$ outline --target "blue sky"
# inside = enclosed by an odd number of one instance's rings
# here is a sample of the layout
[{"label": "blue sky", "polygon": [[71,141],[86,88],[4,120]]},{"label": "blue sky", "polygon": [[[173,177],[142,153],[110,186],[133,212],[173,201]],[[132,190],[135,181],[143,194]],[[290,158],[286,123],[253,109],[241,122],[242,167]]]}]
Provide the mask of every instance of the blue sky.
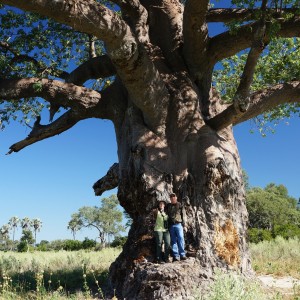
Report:
[{"label": "blue sky", "polygon": [[[11,216],[39,218],[43,221],[43,227],[37,237],[38,242],[42,239],[51,240],[57,239],[72,238],[71,232],[67,230],[67,225],[71,215],[84,205],[100,205],[100,198],[94,196],[92,186],[95,181],[100,178],[117,159],[117,152],[113,126],[109,121],[91,119],[78,124],[70,130],[58,136],[42,141],[11,155],[5,155],[10,145],[26,136],[29,132],[29,128],[21,126],[17,123],[13,123],[5,131],[0,133],[0,168],[1,196],[0,225],[6,224]],[[263,187],[269,183],[284,184],[288,189],[290,195],[298,199],[300,195],[299,173],[300,165],[299,149],[300,145],[300,118],[289,119],[289,126],[282,122],[277,128],[275,134],[270,134],[264,138],[257,132],[250,134],[251,125],[249,122],[236,126],[234,130],[242,161],[242,166],[249,175],[250,185]],[[95,239],[96,233],[87,229],[77,235],[78,240],[87,236]],[[107,192],[104,196],[112,194]]]}]

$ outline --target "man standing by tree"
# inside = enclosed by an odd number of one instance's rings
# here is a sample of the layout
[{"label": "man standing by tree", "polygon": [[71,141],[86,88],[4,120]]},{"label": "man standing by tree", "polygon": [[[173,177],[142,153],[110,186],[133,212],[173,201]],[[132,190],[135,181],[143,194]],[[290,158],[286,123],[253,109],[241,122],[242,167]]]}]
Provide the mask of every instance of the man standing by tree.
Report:
[{"label": "man standing by tree", "polygon": [[184,249],[185,245],[184,240],[183,228],[182,223],[183,223],[182,204],[177,201],[177,197],[175,193],[171,193],[170,196],[171,203],[168,204],[167,209],[167,213],[169,217],[170,230],[172,252],[173,252],[174,261],[186,260],[186,254]]}]

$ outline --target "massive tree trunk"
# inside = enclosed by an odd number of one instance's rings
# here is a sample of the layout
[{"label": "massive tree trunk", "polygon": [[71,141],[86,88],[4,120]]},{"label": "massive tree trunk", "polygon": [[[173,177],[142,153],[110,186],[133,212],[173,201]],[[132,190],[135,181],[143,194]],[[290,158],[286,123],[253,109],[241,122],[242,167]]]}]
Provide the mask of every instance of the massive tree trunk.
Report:
[{"label": "massive tree trunk", "polygon": [[[132,105],[127,108],[123,123],[116,127],[119,158],[119,184],[118,197],[121,204],[134,220],[122,253],[110,269],[110,278],[113,286],[122,297],[128,299],[187,299],[196,293],[196,289],[204,286],[206,281],[212,277],[214,268],[238,270],[246,274],[251,272],[250,260],[246,240],[247,214],[245,203],[245,196],[239,157],[231,127],[216,132],[202,123],[197,113],[187,114],[174,107],[166,126],[166,136],[162,138],[153,133],[146,125],[138,110]],[[169,202],[169,192],[175,192],[184,207],[186,249],[189,257],[187,261],[159,266],[153,264],[155,257],[153,229],[151,225],[151,212],[160,199]],[[185,86],[178,86],[173,101],[175,107],[181,101],[195,103],[193,96],[196,92],[186,83]]]},{"label": "massive tree trunk", "polygon": [[[281,8],[279,13],[275,2],[262,1],[261,7],[253,9],[211,9],[208,0],[111,0],[121,9],[121,14],[111,11],[111,2],[90,0],[81,1],[67,0],[0,0],[1,4],[12,5],[26,11],[34,12],[63,24],[52,37],[47,21],[27,23],[37,39],[37,47],[31,51],[31,46],[23,49],[21,40],[10,43],[11,37],[24,30],[9,31],[9,24],[3,30],[4,41],[0,41],[0,48],[5,54],[0,64],[5,65],[0,77],[0,100],[8,102],[12,111],[23,108],[26,115],[28,98],[41,97],[50,103],[50,123],[42,126],[38,117],[28,137],[11,146],[9,153],[16,152],[38,141],[64,132],[83,119],[96,118],[112,120],[115,126],[119,162],[113,165],[106,175],[94,184],[96,196],[111,188],[118,187],[118,197],[121,204],[133,219],[127,242],[118,258],[110,268],[110,280],[121,299],[189,299],[212,278],[214,269],[238,270],[245,274],[252,274],[246,238],[247,214],[239,155],[233,135],[232,126],[256,116],[281,104],[299,102],[300,84],[296,80],[265,87],[252,93],[250,89],[259,57],[272,38],[276,27],[276,36],[287,37],[299,37],[299,10],[295,8]],[[189,260],[158,266],[152,263],[155,256],[151,212],[160,199],[168,202],[170,192],[175,192],[184,208],[186,250]],[[212,77],[214,66],[221,60],[248,48],[250,50],[234,94],[229,105],[223,104],[217,92],[212,87]],[[58,66],[44,58],[44,51],[49,45],[40,45],[39,32],[54,40],[49,44],[65,45],[66,52],[73,51],[72,42],[65,43],[64,32],[69,34],[70,29],[75,30],[74,39],[80,49],[85,48],[82,41],[88,34],[90,58],[70,73],[63,71],[64,61]],[[208,22],[227,22],[239,20],[242,24],[233,32],[227,31],[211,37],[208,31]],[[83,86],[89,79],[104,79],[113,76],[116,80],[109,86],[102,84],[100,91]],[[97,57],[94,43],[97,39],[105,43],[105,54]],[[60,107],[66,108],[66,112],[52,122],[54,116]],[[13,69],[16,63],[29,63],[28,68]],[[51,52],[59,58],[63,57],[58,46],[57,54],[51,47]],[[27,18],[19,17],[17,24]],[[11,21],[11,15],[4,20]],[[4,114],[4,120],[11,114]]]}]

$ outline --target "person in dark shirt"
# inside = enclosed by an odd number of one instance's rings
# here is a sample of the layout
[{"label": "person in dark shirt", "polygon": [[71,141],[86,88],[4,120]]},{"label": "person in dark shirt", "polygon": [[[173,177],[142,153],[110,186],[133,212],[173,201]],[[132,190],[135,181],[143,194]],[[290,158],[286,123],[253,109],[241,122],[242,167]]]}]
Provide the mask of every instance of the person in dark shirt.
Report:
[{"label": "person in dark shirt", "polygon": [[167,212],[169,219],[169,228],[171,239],[171,248],[173,253],[174,259],[174,261],[186,260],[186,254],[184,248],[185,248],[184,239],[183,228],[182,224],[183,220],[182,213],[182,208],[181,203],[177,202],[177,197],[175,193],[171,193],[170,195],[170,199],[171,203],[168,204],[166,212]]}]

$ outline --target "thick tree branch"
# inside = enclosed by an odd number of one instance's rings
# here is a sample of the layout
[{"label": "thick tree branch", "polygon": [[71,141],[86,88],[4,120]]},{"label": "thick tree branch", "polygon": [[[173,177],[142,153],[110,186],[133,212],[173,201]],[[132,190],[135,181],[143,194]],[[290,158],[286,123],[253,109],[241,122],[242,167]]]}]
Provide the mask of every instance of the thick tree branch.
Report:
[{"label": "thick tree branch", "polygon": [[[253,40],[254,34],[259,26],[259,22],[256,22],[242,26],[234,33],[227,31],[216,36],[211,39],[209,45],[209,52],[213,61],[211,62],[214,64],[221,60],[229,57],[241,51],[250,47]],[[287,21],[278,21],[280,25],[280,28],[276,36],[277,37],[284,37],[288,38],[293,37],[300,37],[300,17],[295,18]],[[265,44],[269,42],[270,38],[268,34],[268,30],[270,26],[267,21],[266,26],[266,35],[264,39]]]},{"label": "thick tree branch", "polygon": [[253,118],[259,115],[276,107],[281,104],[292,103],[300,102],[300,81],[294,81],[292,82],[283,84],[279,84],[273,87],[269,88],[253,93],[250,97],[250,105],[246,112],[242,113],[237,112],[233,104],[227,107],[224,111],[212,118],[206,121],[209,126],[216,130],[220,130],[232,124],[235,125]]},{"label": "thick tree branch", "polygon": [[23,10],[37,13],[41,15],[49,17],[61,23],[68,25],[78,31],[95,36],[105,42],[111,55],[118,59],[127,60],[131,58],[135,51],[131,49],[132,47],[136,49],[136,45],[135,39],[130,32],[130,29],[124,21],[114,12],[93,0],[80,0],[76,1],[70,0],[29,0],[25,1],[21,0],[1,0],[0,3],[17,7]]},{"label": "thick tree branch", "polygon": [[[125,110],[123,102],[123,91],[118,81],[116,81],[110,86],[102,91],[101,95],[98,93],[102,100],[91,106],[81,105],[75,105],[69,110],[53,122],[47,125],[41,125],[39,116],[35,122],[31,132],[26,139],[16,143],[10,147],[10,151],[7,153],[17,152],[26,147],[34,143],[53,136],[61,133],[67,130],[83,119],[91,118],[112,119],[114,122],[121,121]],[[52,99],[51,105],[56,105],[61,102]],[[1,84],[0,85],[0,96],[2,91]]]},{"label": "thick tree branch", "polygon": [[142,5],[141,4],[139,0],[130,0],[126,1],[120,0],[113,0],[113,2],[120,6],[124,20],[128,23],[135,33],[140,43],[148,43],[149,41],[149,37],[148,30],[149,32],[148,23],[148,13],[144,6]]},{"label": "thick tree branch", "polygon": [[171,70],[176,71],[184,69],[186,68],[182,55],[183,36],[182,32],[183,26],[183,13],[184,9],[179,0],[160,0],[156,1],[140,0],[147,9],[151,17],[149,20],[150,34],[151,43],[159,47],[163,54],[163,58]]},{"label": "thick tree branch", "polygon": [[52,18],[57,21],[70,26],[76,30],[95,36],[105,42],[108,54],[116,68],[118,74],[128,91],[131,98],[134,102],[142,111],[144,115],[145,121],[150,128],[158,134],[164,134],[166,118],[166,108],[168,104],[168,95],[166,87],[157,70],[142,47],[139,47],[138,43],[130,28],[117,14],[93,0],[80,0],[76,1],[70,0],[29,0],[25,1],[17,0],[0,0],[0,3],[11,5],[29,11],[34,12]]},{"label": "thick tree branch", "polygon": [[206,16],[208,8],[209,0],[188,0],[185,7],[183,18],[183,26],[184,48],[184,54],[185,60],[188,66],[191,73],[197,80],[201,80],[205,71],[202,64],[207,64],[207,58],[206,56],[208,43],[209,39],[208,34],[208,29],[206,21]]},{"label": "thick tree branch", "polygon": [[104,192],[112,189],[118,187],[119,179],[119,165],[118,163],[114,163],[110,168],[105,176],[98,180],[93,186],[94,191],[96,196],[101,196]]},{"label": "thick tree branch", "polygon": [[38,118],[34,125],[32,130],[27,138],[14,144],[10,147],[10,151],[6,154],[10,154],[14,152],[17,152],[30,145],[34,143],[42,140],[59,134],[69,129],[75,125],[79,121],[86,118],[79,113],[72,110],[69,110],[64,114],[52,123],[47,125],[39,125],[40,118]]},{"label": "thick tree branch", "polygon": [[239,85],[233,99],[234,106],[238,112],[244,112],[248,107],[250,87],[252,83],[256,65],[261,54],[264,48],[264,44],[263,42],[265,34],[266,26],[266,12],[267,0],[262,0],[262,14],[257,30],[254,35],[253,41],[249,52],[247,58],[241,78]]},{"label": "thick tree branch", "polygon": [[[260,8],[252,9],[227,8],[210,8],[206,16],[206,22],[222,22],[226,23],[234,21],[247,21],[256,20],[260,17],[261,10]],[[282,15],[287,14],[299,15],[299,9],[295,8],[285,8],[280,10],[276,9],[267,9],[266,12],[269,17],[275,18],[282,17]]]},{"label": "thick tree branch", "polygon": [[81,85],[88,80],[91,79],[103,78],[112,76],[116,74],[116,70],[110,58],[106,55],[101,56],[90,59],[82,64],[69,74],[65,79],[66,82],[75,84],[77,85]]},{"label": "thick tree branch", "polygon": [[81,87],[68,83],[64,83],[57,80],[33,78],[26,78],[24,79],[12,79],[0,80],[0,99],[8,100],[32,97],[39,97],[43,98],[51,103],[67,108],[68,107],[79,110],[95,107],[101,99],[101,94],[96,91]]}]

